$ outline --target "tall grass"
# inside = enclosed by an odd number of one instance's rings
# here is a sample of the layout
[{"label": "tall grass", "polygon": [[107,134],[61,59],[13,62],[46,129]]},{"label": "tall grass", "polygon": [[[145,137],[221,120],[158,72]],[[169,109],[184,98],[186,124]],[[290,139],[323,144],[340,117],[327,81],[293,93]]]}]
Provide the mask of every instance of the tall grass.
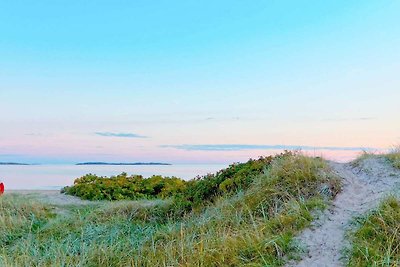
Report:
[{"label": "tall grass", "polygon": [[400,146],[396,148],[395,148],[388,154],[386,156],[393,165],[396,168],[400,169]]},{"label": "tall grass", "polygon": [[352,245],[348,266],[385,266],[389,267],[394,266],[400,266],[400,198],[390,197],[380,203],[379,208],[362,218],[358,218],[358,228],[350,234]]},{"label": "tall grass", "polygon": [[[104,203],[98,206],[70,207],[68,213],[52,215],[50,206],[28,202],[15,202],[13,197],[0,198],[0,207],[5,206],[9,212],[1,216],[1,221],[20,220],[19,226],[7,230],[10,241],[6,242],[0,239],[0,266],[280,266],[289,258],[296,256],[297,249],[293,243],[293,237],[310,224],[313,219],[313,211],[324,208],[330,199],[336,195],[340,189],[340,183],[323,160],[310,158],[298,154],[275,159],[264,173],[254,177],[249,187],[234,194],[220,196],[202,210],[194,210],[183,217],[170,216],[169,211],[174,202],[170,200]],[[37,221],[39,222],[33,230],[31,225]]]},{"label": "tall grass", "polygon": [[40,203],[34,201],[28,198],[22,198],[16,197],[10,198],[4,197],[0,199],[0,244],[5,245],[10,245],[25,236],[31,235],[46,223],[48,219],[52,217],[49,207]]}]

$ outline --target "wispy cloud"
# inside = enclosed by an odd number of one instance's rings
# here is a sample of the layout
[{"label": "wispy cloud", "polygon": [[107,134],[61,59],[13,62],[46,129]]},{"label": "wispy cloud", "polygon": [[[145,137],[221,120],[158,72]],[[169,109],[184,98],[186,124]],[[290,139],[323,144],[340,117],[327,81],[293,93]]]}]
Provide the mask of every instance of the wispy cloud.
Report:
[{"label": "wispy cloud", "polygon": [[129,138],[147,138],[147,136],[145,136],[133,133],[122,133],[104,132],[96,132],[95,134],[99,136],[108,137],[112,137]]},{"label": "wispy cloud", "polygon": [[43,134],[39,133],[28,133],[24,135],[28,136],[43,136]]},{"label": "wispy cloud", "polygon": [[324,121],[367,121],[376,120],[376,118],[372,117],[358,117],[354,118],[332,118],[324,119]]},{"label": "wispy cloud", "polygon": [[357,118],[353,120],[374,120],[377,118],[369,117],[363,117],[361,118]]},{"label": "wispy cloud", "polygon": [[210,144],[196,145],[184,144],[182,145],[166,145],[160,146],[166,148],[172,148],[190,151],[230,151],[253,150],[320,150],[343,151],[351,151],[372,150],[376,150],[375,148],[363,147],[348,147],[326,146],[313,146],[291,145],[262,145],[240,144]]}]

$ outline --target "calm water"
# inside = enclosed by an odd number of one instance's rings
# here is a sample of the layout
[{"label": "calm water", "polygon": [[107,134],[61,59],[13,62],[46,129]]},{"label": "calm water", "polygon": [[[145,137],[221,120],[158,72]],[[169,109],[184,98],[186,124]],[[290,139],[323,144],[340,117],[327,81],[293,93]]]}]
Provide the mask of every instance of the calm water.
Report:
[{"label": "calm water", "polygon": [[188,180],[196,176],[215,172],[227,166],[223,165],[181,165],[159,166],[116,166],[86,165],[81,166],[71,165],[44,165],[22,166],[5,166],[0,166],[0,181],[4,182],[6,189],[59,189],[67,185],[72,185],[75,179],[89,173],[105,176],[115,175],[124,172],[131,174],[139,174],[147,177],[156,174],[168,176],[176,176]]}]

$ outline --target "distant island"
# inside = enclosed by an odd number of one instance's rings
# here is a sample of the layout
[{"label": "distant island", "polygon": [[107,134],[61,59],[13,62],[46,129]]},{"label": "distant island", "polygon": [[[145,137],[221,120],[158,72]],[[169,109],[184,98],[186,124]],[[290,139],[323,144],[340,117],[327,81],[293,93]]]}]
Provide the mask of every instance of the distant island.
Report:
[{"label": "distant island", "polygon": [[117,163],[99,162],[85,162],[83,163],[78,163],[75,165],[173,165],[168,163],[148,162],[144,162],[128,163]]},{"label": "distant island", "polygon": [[23,163],[9,162],[0,162],[0,165],[25,165],[23,166],[27,165],[31,165],[32,164]]}]

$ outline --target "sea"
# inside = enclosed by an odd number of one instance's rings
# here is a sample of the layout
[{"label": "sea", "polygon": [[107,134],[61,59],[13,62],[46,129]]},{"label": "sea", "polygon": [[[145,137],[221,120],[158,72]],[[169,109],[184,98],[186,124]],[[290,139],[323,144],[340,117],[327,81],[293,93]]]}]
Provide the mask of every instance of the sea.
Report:
[{"label": "sea", "polygon": [[0,165],[0,182],[4,182],[6,190],[58,190],[68,185],[72,185],[75,179],[90,173],[102,176],[107,176],[116,175],[125,172],[129,174],[137,174],[145,177],[149,177],[153,175],[174,176],[187,180],[194,178],[199,175],[204,175],[210,173],[214,173],[219,170],[227,167],[227,165],[213,164],[179,164],[177,165],[120,165],[116,166],[112,165]]}]

